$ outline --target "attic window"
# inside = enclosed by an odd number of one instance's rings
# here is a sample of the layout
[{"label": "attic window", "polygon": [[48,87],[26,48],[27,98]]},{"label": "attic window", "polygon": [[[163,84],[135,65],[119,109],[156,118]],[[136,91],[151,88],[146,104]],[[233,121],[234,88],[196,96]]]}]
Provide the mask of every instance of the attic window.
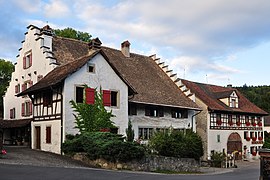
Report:
[{"label": "attic window", "polygon": [[32,52],[30,51],[28,52],[27,52],[23,58],[23,69],[26,69],[32,66]]},{"label": "attic window", "polygon": [[93,73],[95,73],[95,65],[93,64],[88,64],[88,72]]}]

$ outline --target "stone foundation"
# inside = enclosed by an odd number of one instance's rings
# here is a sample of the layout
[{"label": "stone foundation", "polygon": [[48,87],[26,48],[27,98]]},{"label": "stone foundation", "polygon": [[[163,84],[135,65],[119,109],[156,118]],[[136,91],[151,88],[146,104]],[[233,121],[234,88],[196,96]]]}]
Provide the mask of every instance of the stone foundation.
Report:
[{"label": "stone foundation", "polygon": [[198,161],[195,160],[190,158],[175,158],[171,157],[155,156],[147,156],[142,159],[138,161],[133,161],[125,163],[121,163],[117,162],[115,163],[109,162],[103,159],[91,160],[87,158],[86,153],[78,153],[73,156],[73,159],[75,159],[83,162],[91,166],[107,169],[120,170],[144,171],[152,172],[159,171],[163,171],[184,172],[199,172],[199,165]]}]

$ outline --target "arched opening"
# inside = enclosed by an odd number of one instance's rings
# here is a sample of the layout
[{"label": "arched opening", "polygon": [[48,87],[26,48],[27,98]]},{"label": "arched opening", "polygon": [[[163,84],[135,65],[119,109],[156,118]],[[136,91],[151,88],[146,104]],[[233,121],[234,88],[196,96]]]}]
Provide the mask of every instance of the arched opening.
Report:
[{"label": "arched opening", "polygon": [[228,136],[227,149],[227,154],[231,154],[234,153],[235,155],[235,159],[237,160],[241,160],[242,158],[242,142],[241,138],[239,134],[235,132],[236,133],[231,133],[229,137]]}]

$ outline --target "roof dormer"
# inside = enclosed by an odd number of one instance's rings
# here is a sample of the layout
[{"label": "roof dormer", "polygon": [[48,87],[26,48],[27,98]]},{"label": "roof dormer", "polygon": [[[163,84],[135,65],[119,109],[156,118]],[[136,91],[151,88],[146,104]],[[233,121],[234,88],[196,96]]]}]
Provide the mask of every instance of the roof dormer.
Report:
[{"label": "roof dormer", "polygon": [[229,99],[229,106],[232,108],[238,108],[239,106],[238,96],[236,92],[237,91],[233,91],[230,96]]}]

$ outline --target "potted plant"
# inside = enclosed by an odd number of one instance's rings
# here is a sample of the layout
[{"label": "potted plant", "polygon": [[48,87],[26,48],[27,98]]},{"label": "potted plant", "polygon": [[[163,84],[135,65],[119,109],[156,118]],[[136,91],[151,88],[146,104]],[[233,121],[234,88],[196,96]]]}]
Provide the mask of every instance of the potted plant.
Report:
[{"label": "potted plant", "polygon": [[6,150],[2,149],[0,152],[0,158],[2,158],[7,154]]},{"label": "potted plant", "polygon": [[250,137],[246,137],[246,140],[249,141],[250,141],[251,138]]},{"label": "potted plant", "polygon": [[246,123],[246,126],[250,126],[250,122],[248,120]]}]

